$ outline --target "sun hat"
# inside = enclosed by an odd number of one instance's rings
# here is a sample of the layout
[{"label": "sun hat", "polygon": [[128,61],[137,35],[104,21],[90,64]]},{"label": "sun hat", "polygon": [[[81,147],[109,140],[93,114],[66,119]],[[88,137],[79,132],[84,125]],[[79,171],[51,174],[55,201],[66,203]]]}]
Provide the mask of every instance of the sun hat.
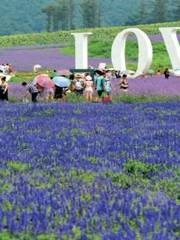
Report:
[{"label": "sun hat", "polygon": [[78,73],[76,73],[75,76],[75,78],[82,78],[82,74]]}]

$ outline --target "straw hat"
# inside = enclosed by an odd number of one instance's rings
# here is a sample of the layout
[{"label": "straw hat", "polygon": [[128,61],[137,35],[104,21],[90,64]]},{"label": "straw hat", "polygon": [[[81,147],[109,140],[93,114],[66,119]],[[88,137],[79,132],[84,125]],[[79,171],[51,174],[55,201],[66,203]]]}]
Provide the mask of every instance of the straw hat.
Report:
[{"label": "straw hat", "polygon": [[76,73],[75,76],[75,78],[82,78],[82,74],[78,73]]}]

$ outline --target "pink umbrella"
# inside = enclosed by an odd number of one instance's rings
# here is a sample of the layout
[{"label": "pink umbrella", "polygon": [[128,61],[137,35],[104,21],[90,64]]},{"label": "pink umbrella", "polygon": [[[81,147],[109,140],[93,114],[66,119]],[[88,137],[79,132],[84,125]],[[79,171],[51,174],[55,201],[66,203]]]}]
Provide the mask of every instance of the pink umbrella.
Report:
[{"label": "pink umbrella", "polygon": [[47,89],[54,88],[55,86],[53,82],[47,74],[41,74],[35,77],[37,78],[34,79],[34,83],[39,85],[41,87]]}]

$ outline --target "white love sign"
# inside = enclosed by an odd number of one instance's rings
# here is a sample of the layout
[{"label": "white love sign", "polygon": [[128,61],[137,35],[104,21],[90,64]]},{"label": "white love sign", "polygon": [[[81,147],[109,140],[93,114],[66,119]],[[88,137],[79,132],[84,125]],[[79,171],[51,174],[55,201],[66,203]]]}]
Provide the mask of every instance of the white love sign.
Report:
[{"label": "white love sign", "polygon": [[[139,51],[138,58],[138,66],[135,74],[129,76],[134,78],[147,72],[150,67],[152,63],[153,55],[153,51],[151,42],[147,34],[141,30],[137,28],[130,28],[124,30],[117,35],[112,45],[111,56],[112,64],[114,69],[119,70],[122,72],[127,72],[125,51],[127,39],[128,35],[134,33],[137,39]],[[180,27],[168,27],[166,28],[159,28],[164,40],[171,62],[174,72],[180,69],[180,46],[177,37],[177,31],[180,30]],[[88,69],[88,36],[92,34],[90,31],[85,33],[72,33],[75,38],[75,69]]]}]

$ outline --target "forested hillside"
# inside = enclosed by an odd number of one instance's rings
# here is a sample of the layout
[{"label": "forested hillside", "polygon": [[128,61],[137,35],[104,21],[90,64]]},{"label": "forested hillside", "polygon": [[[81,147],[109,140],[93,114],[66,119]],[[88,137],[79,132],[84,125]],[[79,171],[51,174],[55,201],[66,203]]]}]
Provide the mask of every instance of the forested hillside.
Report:
[{"label": "forested hillside", "polygon": [[143,24],[148,23],[171,21],[175,21],[180,20],[180,0],[102,0],[9,0],[1,0],[0,29],[0,34],[5,34],[28,33],[35,32],[64,30],[80,28],[125,25]]},{"label": "forested hillside", "polygon": [[0,10],[1,8],[0,21],[0,34],[11,34],[20,33],[39,32],[45,30],[46,22],[46,17],[42,12],[42,7],[48,4],[50,4],[54,2],[54,0],[0,0],[1,5]]}]

